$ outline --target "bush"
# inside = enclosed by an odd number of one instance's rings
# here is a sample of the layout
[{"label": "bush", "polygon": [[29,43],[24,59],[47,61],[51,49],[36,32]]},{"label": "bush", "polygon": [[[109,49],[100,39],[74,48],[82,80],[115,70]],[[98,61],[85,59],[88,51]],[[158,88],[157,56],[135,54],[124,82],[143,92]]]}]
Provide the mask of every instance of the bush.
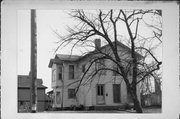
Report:
[{"label": "bush", "polygon": [[131,108],[135,109],[134,108],[133,104],[126,103],[125,102],[124,107],[127,111],[127,109],[133,109]]}]

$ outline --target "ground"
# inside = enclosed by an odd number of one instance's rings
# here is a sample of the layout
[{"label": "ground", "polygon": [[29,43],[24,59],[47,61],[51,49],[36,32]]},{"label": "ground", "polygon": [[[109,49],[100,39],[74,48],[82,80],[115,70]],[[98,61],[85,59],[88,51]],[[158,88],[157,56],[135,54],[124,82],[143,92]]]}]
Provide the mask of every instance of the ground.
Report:
[{"label": "ground", "polygon": [[[113,110],[115,111],[97,111],[91,110],[93,111],[45,111],[46,114],[46,112],[49,113],[103,113],[101,112],[106,113],[136,113],[135,110],[131,110],[119,111]],[[157,108],[153,107],[154,108],[151,107],[149,108],[143,108],[143,112],[146,113],[161,113],[162,112],[161,108],[159,108],[155,107]]]}]

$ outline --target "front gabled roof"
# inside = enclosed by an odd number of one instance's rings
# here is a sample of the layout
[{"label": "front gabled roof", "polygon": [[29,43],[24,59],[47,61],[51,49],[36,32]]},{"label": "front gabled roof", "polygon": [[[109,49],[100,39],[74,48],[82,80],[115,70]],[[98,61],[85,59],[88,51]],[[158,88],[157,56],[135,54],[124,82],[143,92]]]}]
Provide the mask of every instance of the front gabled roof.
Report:
[{"label": "front gabled roof", "polygon": [[[30,76],[26,75],[18,75],[18,88],[30,88]],[[41,83],[43,83],[42,79],[37,79],[37,88],[41,88],[45,89],[48,88]]]},{"label": "front gabled roof", "polygon": [[[88,56],[92,55],[96,52],[98,51],[95,50],[93,51],[92,51],[83,56],[75,55],[71,55],[57,54],[56,55],[54,59],[50,59],[50,61],[48,67],[51,68],[53,63],[60,64],[63,62],[61,61],[78,61],[83,59]],[[118,41],[117,40],[117,45],[121,47],[130,52],[131,52],[131,49],[129,47]],[[101,49],[98,50],[101,50],[109,46],[109,44],[105,45],[99,48]],[[141,58],[143,58],[143,56],[136,52],[136,55]],[[112,42],[113,45],[115,42]]]},{"label": "front gabled roof", "polygon": [[[129,47],[118,41],[117,42],[117,46],[119,46],[123,48],[129,52],[131,52],[131,49]],[[94,51],[92,51],[88,53],[77,60],[85,59],[84,58],[97,52],[95,49]],[[99,48],[101,49],[98,50],[103,50],[105,48],[109,46],[109,44],[108,44],[106,45],[105,45]],[[137,57],[141,58],[139,59],[143,58],[143,56],[136,52],[135,52]],[[113,46],[115,43],[116,42],[112,42]]]}]

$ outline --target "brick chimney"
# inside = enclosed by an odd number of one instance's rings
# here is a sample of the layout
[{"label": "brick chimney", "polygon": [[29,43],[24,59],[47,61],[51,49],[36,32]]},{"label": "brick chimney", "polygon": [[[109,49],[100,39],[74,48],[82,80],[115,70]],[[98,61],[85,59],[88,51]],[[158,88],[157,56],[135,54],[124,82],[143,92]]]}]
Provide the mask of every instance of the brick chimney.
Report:
[{"label": "brick chimney", "polygon": [[99,39],[95,39],[94,41],[95,45],[95,49],[99,49],[101,46],[101,40]]}]

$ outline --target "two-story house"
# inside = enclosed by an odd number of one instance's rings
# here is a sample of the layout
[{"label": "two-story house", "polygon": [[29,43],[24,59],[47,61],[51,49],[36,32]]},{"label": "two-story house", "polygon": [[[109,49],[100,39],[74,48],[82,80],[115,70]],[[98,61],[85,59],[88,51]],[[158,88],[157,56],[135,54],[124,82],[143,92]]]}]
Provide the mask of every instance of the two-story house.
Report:
[{"label": "two-story house", "polygon": [[[73,105],[82,105],[86,107],[100,107],[104,106],[115,107],[123,106],[124,104],[128,104],[132,102],[132,101],[127,90],[126,85],[121,76],[119,75],[115,72],[106,70],[102,71],[96,75],[92,76],[94,71],[96,71],[98,67],[104,66],[113,68],[117,68],[115,64],[110,60],[106,59],[100,60],[100,64],[104,64],[102,65],[101,65],[94,63],[89,70],[90,61],[99,54],[94,51],[91,52],[83,56],[72,55],[68,55],[56,54],[55,58],[50,60],[49,64],[49,68],[53,69],[52,70],[52,82],[53,94],[54,98],[53,105],[54,108],[65,108],[70,107]],[[117,47],[119,56],[124,57],[124,59],[126,59],[130,57],[130,49],[122,43],[118,42]],[[111,54],[112,52],[109,45],[105,45],[101,47],[101,43],[100,39],[96,39],[95,42],[95,47],[100,49],[103,53],[104,52]],[[137,90],[138,98],[140,98],[140,91],[138,87]],[[77,87],[79,87],[77,93],[76,92]],[[81,82],[81,80],[83,76],[83,80]],[[86,73],[85,77],[84,73]]]}]

